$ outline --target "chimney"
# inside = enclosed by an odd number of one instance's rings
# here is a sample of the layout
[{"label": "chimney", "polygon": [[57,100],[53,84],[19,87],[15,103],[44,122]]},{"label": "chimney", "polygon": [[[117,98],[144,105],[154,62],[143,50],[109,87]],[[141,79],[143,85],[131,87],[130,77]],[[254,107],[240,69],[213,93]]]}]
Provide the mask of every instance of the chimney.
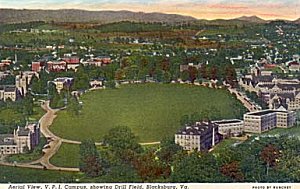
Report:
[{"label": "chimney", "polygon": [[212,142],[212,146],[215,146],[215,129],[213,125],[212,129],[213,127],[213,131]]}]

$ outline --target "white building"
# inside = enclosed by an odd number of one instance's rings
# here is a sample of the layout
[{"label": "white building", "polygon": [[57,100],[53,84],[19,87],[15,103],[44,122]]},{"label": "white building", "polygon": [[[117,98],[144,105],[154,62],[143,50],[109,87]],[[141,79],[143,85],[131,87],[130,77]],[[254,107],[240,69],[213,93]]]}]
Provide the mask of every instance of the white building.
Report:
[{"label": "white building", "polygon": [[190,151],[195,150],[199,151],[208,150],[214,146],[221,141],[222,137],[223,136],[218,133],[218,127],[216,124],[209,122],[211,123],[203,122],[197,122],[193,125],[186,125],[185,127],[175,134],[175,143],[181,146],[186,150]]},{"label": "white building", "polygon": [[213,121],[213,123],[217,124],[219,128],[219,133],[225,136],[239,136],[243,134],[244,128],[244,122],[241,120],[236,119],[233,119],[229,120],[223,120]]},{"label": "white building", "polygon": [[255,112],[251,112],[244,114],[244,128],[245,132],[256,133],[260,133],[265,132],[277,127],[286,128],[292,127],[295,125],[296,121],[296,112],[292,111],[276,110],[263,110]]}]

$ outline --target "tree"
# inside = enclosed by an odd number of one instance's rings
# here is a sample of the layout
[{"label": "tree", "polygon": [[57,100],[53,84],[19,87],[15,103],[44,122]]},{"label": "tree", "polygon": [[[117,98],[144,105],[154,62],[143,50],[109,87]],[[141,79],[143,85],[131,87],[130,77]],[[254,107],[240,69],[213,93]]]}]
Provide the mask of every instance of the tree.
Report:
[{"label": "tree", "polygon": [[214,80],[217,78],[217,68],[214,64],[210,69],[210,78]]},{"label": "tree", "polygon": [[197,77],[198,76],[198,72],[197,68],[193,67],[189,67],[188,69],[189,75],[189,80],[193,83]]},{"label": "tree", "polygon": [[185,70],[182,72],[181,71],[180,79],[181,77],[182,81],[187,81],[189,78],[189,71]]},{"label": "tree", "polygon": [[110,81],[105,82],[104,86],[105,84],[105,87],[113,89],[117,88],[116,87],[116,82],[114,80],[110,80]]},{"label": "tree", "polygon": [[94,141],[90,140],[84,140],[80,145],[80,161],[79,165],[80,171],[84,172],[87,176],[92,177],[96,177],[102,174],[103,174],[104,171],[100,161],[99,155]]},{"label": "tree", "polygon": [[226,176],[230,178],[234,181],[242,182],[244,180],[244,176],[240,169],[239,164],[239,162],[235,161],[232,162],[224,165],[220,168],[220,172],[225,176]]},{"label": "tree", "polygon": [[171,173],[171,169],[169,165],[163,164],[159,161],[155,160],[155,154],[151,151],[144,154],[138,155],[136,159],[133,162],[133,164],[138,174],[144,182],[147,181],[152,181],[161,177],[169,177],[170,173]]},{"label": "tree", "polygon": [[25,98],[23,100],[23,112],[25,116],[28,116],[33,114],[33,97],[30,93],[28,94],[27,94]]},{"label": "tree", "polygon": [[163,162],[166,164],[170,164],[174,159],[174,155],[178,153],[178,152],[182,150],[182,147],[177,144],[175,144],[175,140],[173,136],[172,138],[166,138],[161,141],[160,148],[158,152],[157,153],[158,158]]},{"label": "tree", "polygon": [[[138,153],[142,152],[142,148],[140,144],[138,143],[138,139],[127,126],[119,126],[109,130],[108,134],[104,136],[103,140],[103,144],[109,146],[112,151],[117,154],[123,159],[125,159],[129,156],[133,157],[136,154],[134,153]],[[130,161],[130,160],[131,159],[127,160]]]},{"label": "tree", "polygon": [[73,115],[78,116],[80,112],[81,107],[78,101],[75,97],[69,97],[68,100],[67,110]]},{"label": "tree", "polygon": [[280,154],[278,149],[273,145],[270,144],[268,145],[264,148],[263,149],[260,154],[261,159],[266,163],[267,167],[267,177],[269,173],[269,168],[275,166],[276,164],[276,160],[279,158]]},{"label": "tree", "polygon": [[215,159],[213,155],[209,153],[207,154],[199,154],[198,152],[194,152],[188,155],[185,155],[180,159],[174,162],[174,168],[172,173],[171,174],[171,181],[174,182],[180,182],[184,183],[189,182],[197,182],[201,183],[206,182],[223,182],[228,180],[219,172],[219,168]]}]

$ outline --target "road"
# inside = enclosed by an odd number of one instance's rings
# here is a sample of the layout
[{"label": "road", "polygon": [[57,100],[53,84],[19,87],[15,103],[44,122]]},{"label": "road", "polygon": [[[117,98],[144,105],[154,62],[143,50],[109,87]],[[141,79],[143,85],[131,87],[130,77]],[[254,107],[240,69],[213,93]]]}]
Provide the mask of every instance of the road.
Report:
[{"label": "road", "polygon": [[50,163],[50,159],[56,154],[64,140],[59,137],[58,137],[52,133],[49,129],[49,128],[53,122],[56,116],[56,112],[59,110],[54,110],[49,107],[49,101],[45,101],[41,106],[46,112],[39,122],[40,124],[41,133],[48,139],[52,139],[49,143],[49,148],[45,149],[43,149],[43,156],[39,159],[35,161],[27,163],[17,163],[0,162],[0,165],[29,168],[42,169],[55,170],[60,171],[79,172],[79,168],[72,168],[60,167],[53,165]]},{"label": "road", "polygon": [[235,89],[233,88],[228,88],[229,91],[237,96],[237,98],[244,106],[245,107],[251,112],[256,111],[258,110],[255,105],[256,104],[253,104],[247,100],[246,101],[246,96],[244,96]]}]

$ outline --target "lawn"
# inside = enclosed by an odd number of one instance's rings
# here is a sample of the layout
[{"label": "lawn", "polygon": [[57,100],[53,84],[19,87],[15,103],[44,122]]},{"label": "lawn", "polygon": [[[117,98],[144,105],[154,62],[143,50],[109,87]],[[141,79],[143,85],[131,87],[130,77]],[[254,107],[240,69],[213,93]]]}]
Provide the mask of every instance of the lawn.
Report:
[{"label": "lawn", "polygon": [[39,121],[39,120],[45,113],[45,111],[39,106],[41,105],[35,105],[33,108],[33,116],[32,114],[29,118],[29,120],[34,121]]},{"label": "lawn", "polygon": [[50,160],[51,163],[56,166],[67,167],[79,167],[79,151],[80,145],[75,144],[71,144],[63,143],[58,151]]},{"label": "lawn", "polygon": [[78,173],[74,173],[57,171],[53,171],[36,169],[22,168],[15,167],[1,166],[0,164],[0,183],[53,183],[60,182],[64,183],[69,182],[75,182],[75,179],[83,178],[82,174]]},{"label": "lawn", "polygon": [[223,89],[212,89],[198,86],[174,84],[136,84],[132,85],[124,85],[117,89],[109,89],[90,92],[86,94],[80,99],[83,103],[83,108],[80,116],[75,116],[66,111],[59,112],[58,115],[50,129],[57,135],[64,138],[81,141],[88,138],[92,138],[96,141],[101,141],[102,137],[113,127],[122,125],[130,127],[135,134],[139,137],[140,142],[150,142],[159,141],[165,136],[172,136],[180,127],[180,120],[183,115],[189,115],[196,112],[201,112],[205,110],[209,112],[218,111],[219,118],[236,118],[235,111],[232,110],[242,106],[229,92]]},{"label": "lawn", "polygon": [[275,135],[285,135],[285,134],[289,136],[296,136],[300,137],[300,127],[299,125],[291,128],[276,128],[267,132],[264,133],[260,136]]}]

